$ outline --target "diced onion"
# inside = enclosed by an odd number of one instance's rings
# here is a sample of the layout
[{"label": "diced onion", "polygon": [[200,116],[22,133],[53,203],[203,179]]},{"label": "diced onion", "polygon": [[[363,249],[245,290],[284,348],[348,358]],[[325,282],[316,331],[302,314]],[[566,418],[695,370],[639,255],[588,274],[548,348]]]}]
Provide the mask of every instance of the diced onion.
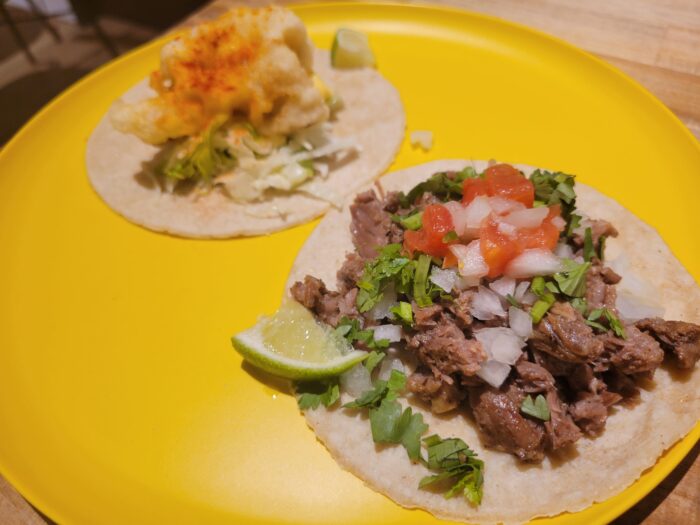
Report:
[{"label": "diced onion", "polygon": [[387,325],[382,325],[370,327],[374,332],[374,340],[380,340],[385,339],[391,342],[400,342],[402,335],[402,330],[400,326],[391,324],[385,324]]},{"label": "diced onion", "polygon": [[455,269],[441,269],[436,266],[434,266],[431,271],[430,278],[429,276],[430,281],[449,293],[455,288],[460,280],[460,277]]},{"label": "diced onion", "polygon": [[506,313],[501,304],[501,300],[497,294],[487,288],[480,286],[478,292],[473,297],[471,305],[471,315],[476,318],[482,320],[490,320],[496,317],[505,317]]},{"label": "diced onion", "polygon": [[464,279],[463,285],[472,286],[478,284],[481,278],[487,275],[488,271],[488,267],[482,256],[479,240],[474,240],[466,246],[452,244],[449,248],[451,252],[458,260],[458,269],[459,273]]},{"label": "diced onion", "polygon": [[517,233],[517,228],[511,224],[498,219],[497,223],[498,231],[503,234],[510,237],[515,237]]},{"label": "diced onion", "polygon": [[529,305],[533,305],[537,298],[530,290],[530,281],[524,281],[517,284],[514,296],[517,301],[522,304]]},{"label": "diced onion", "polygon": [[489,285],[490,288],[502,297],[506,298],[505,297],[509,295],[513,296],[515,292],[516,288],[516,280],[510,277],[505,276],[492,282]]},{"label": "diced onion", "polygon": [[526,278],[534,276],[550,275],[562,270],[561,260],[549,250],[545,249],[532,249],[526,250],[521,254],[509,262],[504,273],[509,276],[516,278]]},{"label": "diced onion", "polygon": [[488,217],[492,210],[489,204],[489,198],[482,196],[477,196],[469,205],[463,206],[459,201],[448,201],[445,205],[450,212],[456,233],[463,239],[472,239],[478,237],[480,228],[484,219]]},{"label": "diced onion", "polygon": [[368,313],[370,317],[375,320],[378,320],[386,318],[392,319],[396,316],[389,310],[394,306],[398,305],[396,292],[393,283],[385,288],[381,299]]},{"label": "diced onion", "polygon": [[514,332],[511,328],[503,327],[497,327],[493,328],[486,328],[475,331],[475,337],[482,345],[489,359],[508,364],[514,364],[520,357],[522,352],[521,350],[525,345],[525,341]]},{"label": "diced onion", "polygon": [[557,244],[555,249],[555,253],[558,257],[562,258],[573,259],[574,257],[574,253],[573,249],[569,244],[562,242]]},{"label": "diced onion", "polygon": [[551,221],[552,225],[556,227],[559,232],[563,231],[566,226],[566,221],[561,217],[557,215],[557,216],[553,217]]},{"label": "diced onion", "polygon": [[427,151],[431,149],[433,145],[433,132],[426,130],[417,130],[410,133],[410,142],[413,147],[420,147],[424,150]]},{"label": "diced onion", "polygon": [[481,369],[477,372],[477,376],[481,377],[485,381],[492,386],[496,388],[500,387],[501,385],[509,375],[511,367],[509,365],[496,361],[491,360],[481,364]]},{"label": "diced onion", "polygon": [[511,212],[503,217],[503,221],[518,228],[535,228],[540,226],[549,213],[549,209],[545,206],[541,207],[518,210]]},{"label": "diced onion", "polygon": [[391,374],[391,371],[395,369],[396,370],[401,372],[405,372],[405,367],[400,359],[393,357],[387,356],[382,360],[377,377],[382,380],[388,380]]},{"label": "diced onion", "polygon": [[501,197],[492,197],[488,199],[490,206],[495,213],[499,215],[504,215],[517,210],[522,210],[527,209],[522,203],[512,200]]},{"label": "diced onion", "polygon": [[370,375],[365,366],[361,363],[340,375],[340,386],[343,391],[354,397],[358,397],[365,392],[372,389],[372,384]]},{"label": "diced onion", "polygon": [[508,313],[509,319],[509,325],[515,334],[524,339],[528,339],[531,335],[533,330],[532,323],[532,318],[530,314],[519,308],[511,306]]},{"label": "diced onion", "polygon": [[459,201],[447,201],[444,205],[448,210],[450,212],[455,232],[456,232],[458,236],[463,237],[467,229],[467,224],[466,209]]}]

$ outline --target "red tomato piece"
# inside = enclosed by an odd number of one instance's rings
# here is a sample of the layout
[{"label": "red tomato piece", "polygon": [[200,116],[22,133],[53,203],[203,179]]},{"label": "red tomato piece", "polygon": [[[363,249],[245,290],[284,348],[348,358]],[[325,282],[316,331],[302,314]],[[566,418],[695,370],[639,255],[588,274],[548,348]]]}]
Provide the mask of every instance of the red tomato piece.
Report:
[{"label": "red tomato piece", "polygon": [[560,216],[560,207],[558,205],[550,207],[548,216],[547,216],[539,227],[535,228],[519,229],[517,236],[518,242],[522,250],[540,248],[544,248],[552,250],[556,247],[559,238],[560,232],[552,222],[555,217]]},{"label": "red tomato piece", "polygon": [[422,223],[422,227],[416,231],[406,231],[404,235],[404,248],[412,254],[416,250],[433,256],[444,257],[448,252],[448,244],[443,241],[446,234],[454,230],[454,226],[450,212],[445,206],[437,204],[427,206],[423,212]]},{"label": "red tomato piece", "polygon": [[530,209],[533,206],[534,198],[534,185],[525,176],[512,166],[508,164],[497,164],[486,169],[484,173],[489,196],[498,196],[520,202]]},{"label": "red tomato piece", "polygon": [[480,246],[482,255],[489,268],[488,278],[493,278],[502,274],[508,262],[522,252],[522,250],[517,240],[499,231],[498,224],[491,216],[482,227],[480,231]]},{"label": "red tomato piece", "polygon": [[471,179],[466,179],[463,183],[463,191],[462,204],[467,205],[478,196],[483,195],[489,195],[489,189],[486,180],[479,178],[475,178]]}]

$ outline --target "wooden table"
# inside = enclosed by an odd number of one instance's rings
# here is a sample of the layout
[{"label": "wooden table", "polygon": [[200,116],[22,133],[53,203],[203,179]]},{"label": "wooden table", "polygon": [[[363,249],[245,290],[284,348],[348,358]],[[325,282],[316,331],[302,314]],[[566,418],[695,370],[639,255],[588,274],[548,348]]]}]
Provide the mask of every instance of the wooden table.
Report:
[{"label": "wooden table", "polygon": [[[456,6],[524,24],[562,38],[603,58],[637,80],[666,104],[696,136],[700,139],[700,0],[439,0],[434,3]],[[700,442],[670,476],[638,504],[613,523],[619,525],[643,524],[648,525],[700,525]],[[45,525],[48,521],[38,513],[0,476],[0,525]],[[217,0],[182,22],[187,25],[216,15],[234,2]],[[262,5],[261,0],[246,0],[247,5]],[[285,0],[277,3],[291,3]]]}]

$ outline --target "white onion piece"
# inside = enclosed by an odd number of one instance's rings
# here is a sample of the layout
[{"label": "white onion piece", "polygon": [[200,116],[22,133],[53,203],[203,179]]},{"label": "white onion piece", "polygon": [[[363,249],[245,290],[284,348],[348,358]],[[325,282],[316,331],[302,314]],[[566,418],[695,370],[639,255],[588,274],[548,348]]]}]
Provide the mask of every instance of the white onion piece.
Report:
[{"label": "white onion piece", "polygon": [[501,385],[509,375],[511,367],[509,365],[496,361],[491,360],[482,363],[480,370],[477,372],[477,376],[481,377],[487,383],[496,388],[500,387]]},{"label": "white onion piece", "polygon": [[429,276],[429,280],[447,292],[450,293],[456,286],[460,280],[460,277],[455,269],[441,269],[434,265]]},{"label": "white onion piece", "polygon": [[526,278],[534,276],[550,275],[562,270],[561,260],[549,250],[545,249],[532,249],[526,250],[521,254],[509,262],[504,273],[509,276],[516,278]]},{"label": "white onion piece", "polygon": [[509,317],[509,325],[515,334],[524,339],[528,339],[531,335],[533,330],[532,323],[532,318],[529,313],[519,308],[511,306],[508,313]]},{"label": "white onion piece", "polygon": [[553,217],[551,221],[552,225],[556,227],[559,232],[563,231],[566,225],[566,221],[561,217],[557,215],[557,216]]},{"label": "white onion piece", "polygon": [[504,298],[509,295],[514,296],[516,288],[516,280],[510,277],[505,276],[501,278],[494,281],[489,284],[489,288]]},{"label": "white onion piece", "polygon": [[382,380],[388,380],[391,374],[391,371],[395,369],[396,370],[401,372],[405,372],[405,368],[403,364],[400,359],[392,357],[387,356],[382,360],[377,377]]},{"label": "white onion piece", "polygon": [[372,389],[372,384],[369,372],[362,363],[360,363],[347,371],[340,375],[340,386],[343,392],[345,392],[356,398],[365,392]]},{"label": "white onion piece", "polygon": [[401,341],[402,334],[402,330],[400,326],[391,324],[382,325],[370,327],[374,332],[374,340],[380,340],[385,339],[391,342],[397,342]]},{"label": "white onion piece", "polygon": [[505,317],[506,313],[502,306],[499,296],[494,292],[480,285],[478,291],[472,299],[471,308],[471,315],[476,318],[482,320],[490,320],[496,317]]},{"label": "white onion piece", "polygon": [[517,201],[512,200],[501,197],[490,197],[488,200],[490,206],[494,213],[500,215],[504,215],[518,210],[522,210],[526,209],[525,205]]},{"label": "white onion piece", "polygon": [[566,243],[562,242],[557,244],[555,249],[555,253],[558,257],[562,258],[573,259],[574,257],[574,252],[572,247]]},{"label": "white onion piece", "polygon": [[427,151],[431,149],[433,145],[433,132],[428,130],[417,130],[411,132],[410,137],[410,142],[413,147],[420,146],[423,150]]},{"label": "white onion piece", "polygon": [[450,213],[454,227],[454,229],[458,236],[463,237],[466,233],[468,227],[467,224],[467,219],[466,208],[459,201],[447,201],[444,205]]},{"label": "white onion piece", "polygon": [[465,214],[467,225],[467,229],[464,234],[470,234],[474,237],[478,237],[479,230],[484,220],[491,214],[492,210],[488,198],[484,196],[477,196],[465,208]]},{"label": "white onion piece", "polygon": [[458,273],[463,277],[462,286],[474,286],[478,284],[481,278],[488,274],[488,267],[483,258],[481,251],[479,240],[474,240],[466,246],[453,244],[449,246],[449,250],[458,259]]},{"label": "white onion piece", "polygon": [[495,327],[493,328],[485,328],[475,332],[475,337],[482,345],[489,359],[508,364],[513,364],[520,358],[521,350],[525,345],[525,341],[514,332],[511,328],[503,327]]},{"label": "white onion piece", "polygon": [[665,312],[663,307],[653,304],[646,303],[643,298],[629,293],[628,290],[618,290],[616,301],[616,307],[622,320],[631,322],[650,317],[663,317]]},{"label": "white onion piece", "polygon": [[497,223],[499,232],[510,237],[515,237],[517,232],[517,228],[511,224],[498,219]]},{"label": "white onion piece", "polygon": [[395,315],[389,310],[398,304],[397,299],[397,295],[393,283],[390,283],[383,292],[382,298],[368,313],[370,317],[375,320],[379,320],[385,318],[394,319]]},{"label": "white onion piece", "polygon": [[546,207],[538,207],[513,211],[503,217],[503,221],[517,228],[536,228],[540,226],[549,213],[549,209]]}]

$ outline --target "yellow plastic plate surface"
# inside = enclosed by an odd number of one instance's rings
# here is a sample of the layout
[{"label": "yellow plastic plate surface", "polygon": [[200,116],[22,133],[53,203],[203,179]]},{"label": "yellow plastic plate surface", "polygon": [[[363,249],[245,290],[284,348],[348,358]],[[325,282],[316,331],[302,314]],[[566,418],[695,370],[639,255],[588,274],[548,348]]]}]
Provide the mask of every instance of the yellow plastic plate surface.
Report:
[{"label": "yellow plastic plate surface", "polygon": [[[153,233],[127,222],[104,205],[88,184],[84,164],[85,143],[95,124],[121,93],[157,67],[160,41],[140,49],[104,67],[71,88],[36,116],[3,151],[0,161],[0,471],[38,508],[62,524],[362,523],[407,524],[436,522],[428,513],[402,509],[338,466],[304,423],[291,396],[279,391],[273,382],[242,365],[228,338],[278,306],[287,273],[298,249],[315,225],[309,224],[269,236],[223,241],[194,241]],[[404,144],[393,168],[445,157],[496,158],[565,170],[608,193],[657,228],[696,278],[700,275],[700,214],[696,213],[700,185],[700,150],[694,138],[661,103],[617,71],[571,46],[521,27],[470,13],[426,7],[354,4],[298,7],[317,46],[327,48],[340,25],[368,32],[381,72],[399,88],[406,107],[408,128],[433,130],[436,145],[428,154]],[[700,435],[698,427],[626,491],[583,512],[537,523],[605,523],[643,497],[680,461]]]}]

